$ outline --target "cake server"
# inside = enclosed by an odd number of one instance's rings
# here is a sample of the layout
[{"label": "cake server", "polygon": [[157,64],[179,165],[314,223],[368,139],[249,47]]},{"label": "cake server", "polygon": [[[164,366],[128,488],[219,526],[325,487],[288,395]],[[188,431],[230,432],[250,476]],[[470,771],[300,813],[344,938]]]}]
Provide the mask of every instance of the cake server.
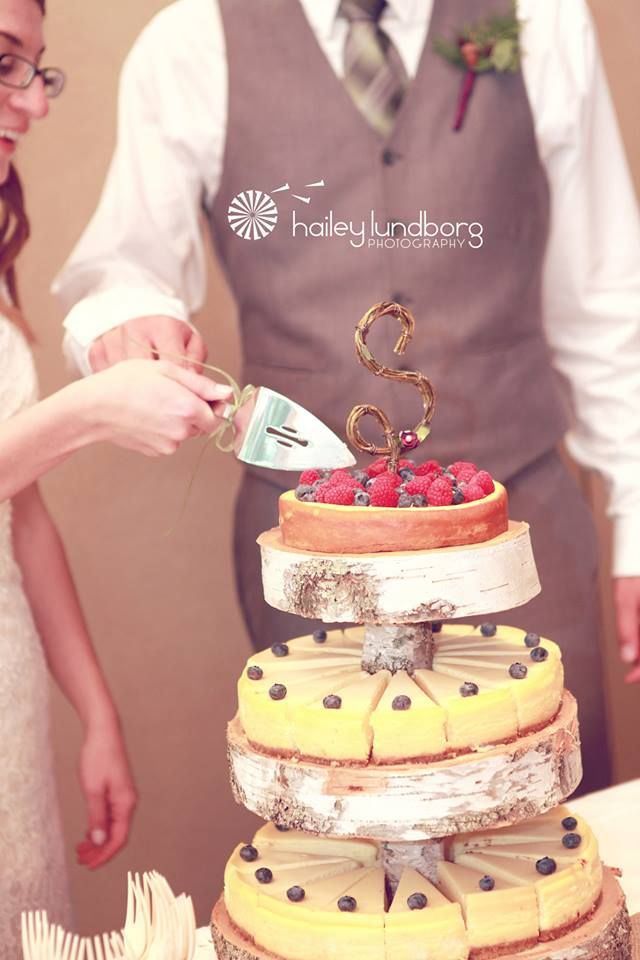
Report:
[{"label": "cake server", "polygon": [[270,469],[299,471],[312,468],[339,468],[353,466],[356,461],[346,444],[318,418],[300,405],[286,397],[266,387],[258,387],[245,402],[238,407],[234,404],[216,404],[216,413],[233,427],[235,435],[232,448],[237,458],[246,463]]}]

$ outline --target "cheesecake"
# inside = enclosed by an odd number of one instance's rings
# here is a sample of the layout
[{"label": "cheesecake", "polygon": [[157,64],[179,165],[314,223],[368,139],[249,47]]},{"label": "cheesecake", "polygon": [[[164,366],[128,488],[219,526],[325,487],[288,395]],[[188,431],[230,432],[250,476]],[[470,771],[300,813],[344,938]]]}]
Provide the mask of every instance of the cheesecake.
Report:
[{"label": "cheesecake", "polygon": [[554,642],[511,626],[451,624],[434,633],[432,669],[369,673],[362,670],[364,627],[319,632],[276,645],[250,657],[238,682],[239,721],[250,744],[268,754],[328,763],[389,765],[442,759],[517,739],[550,723],[559,711],[564,681],[561,652]]}]

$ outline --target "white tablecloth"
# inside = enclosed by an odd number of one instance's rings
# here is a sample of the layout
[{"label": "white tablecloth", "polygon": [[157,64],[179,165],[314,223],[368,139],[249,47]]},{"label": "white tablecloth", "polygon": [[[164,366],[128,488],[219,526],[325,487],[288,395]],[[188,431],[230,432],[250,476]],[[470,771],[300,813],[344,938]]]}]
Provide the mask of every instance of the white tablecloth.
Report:
[{"label": "white tablecloth", "polygon": [[[623,872],[621,883],[625,892],[630,914],[640,913],[640,778],[569,802],[570,807],[586,819],[598,837],[601,857],[608,866],[619,867]],[[215,960],[214,950],[208,928],[201,928],[198,932],[198,948],[195,960]]]}]

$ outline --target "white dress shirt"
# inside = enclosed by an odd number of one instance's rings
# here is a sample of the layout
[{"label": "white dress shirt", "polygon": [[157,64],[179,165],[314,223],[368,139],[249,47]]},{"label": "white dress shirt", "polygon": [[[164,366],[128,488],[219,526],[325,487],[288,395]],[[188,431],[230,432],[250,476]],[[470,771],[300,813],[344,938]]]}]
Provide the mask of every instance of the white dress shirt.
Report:
[{"label": "white dress shirt", "polygon": [[[594,28],[584,0],[519,0],[518,13],[522,21],[523,75],[532,110],[537,145],[551,188],[551,228],[543,278],[544,324],[555,367],[570,383],[576,420],[567,437],[568,449],[579,463],[602,472],[609,485],[609,512],[614,520],[614,575],[640,575],[640,228],[635,197],[597,45]],[[130,318],[161,314],[185,320],[204,303],[206,276],[205,257],[199,217],[202,205],[212,206],[220,181],[227,125],[227,67],[224,35],[217,0],[177,0],[158,14],[140,35],[127,60],[121,78],[117,147],[97,211],[54,285],[54,292],[69,312],[65,320],[67,352],[83,372],[88,372],[87,351],[95,338]],[[394,41],[410,76],[415,75],[430,20],[432,0],[390,0],[380,23]],[[340,0],[300,0],[313,33],[336,73],[340,75],[347,23],[336,16]]]}]

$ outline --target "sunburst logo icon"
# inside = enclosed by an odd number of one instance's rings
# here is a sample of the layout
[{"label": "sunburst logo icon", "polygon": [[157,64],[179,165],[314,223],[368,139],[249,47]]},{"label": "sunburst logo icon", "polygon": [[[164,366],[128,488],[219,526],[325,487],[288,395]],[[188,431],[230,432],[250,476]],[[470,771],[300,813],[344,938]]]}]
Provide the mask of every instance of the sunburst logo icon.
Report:
[{"label": "sunburst logo icon", "polygon": [[270,195],[259,190],[246,190],[236,195],[231,202],[228,209],[228,221],[233,231],[243,239],[262,239],[273,231],[278,221],[278,207]]},{"label": "sunburst logo icon", "polygon": [[[275,228],[278,221],[278,208],[272,196],[268,193],[255,189],[248,189],[237,194],[232,200],[228,208],[228,221],[231,228],[238,236],[244,239],[258,240],[267,237]],[[272,194],[290,191],[290,183],[286,183],[270,191]],[[311,201],[311,196],[292,194],[292,197],[308,205]],[[325,187],[324,179],[304,185],[306,187]]]}]

